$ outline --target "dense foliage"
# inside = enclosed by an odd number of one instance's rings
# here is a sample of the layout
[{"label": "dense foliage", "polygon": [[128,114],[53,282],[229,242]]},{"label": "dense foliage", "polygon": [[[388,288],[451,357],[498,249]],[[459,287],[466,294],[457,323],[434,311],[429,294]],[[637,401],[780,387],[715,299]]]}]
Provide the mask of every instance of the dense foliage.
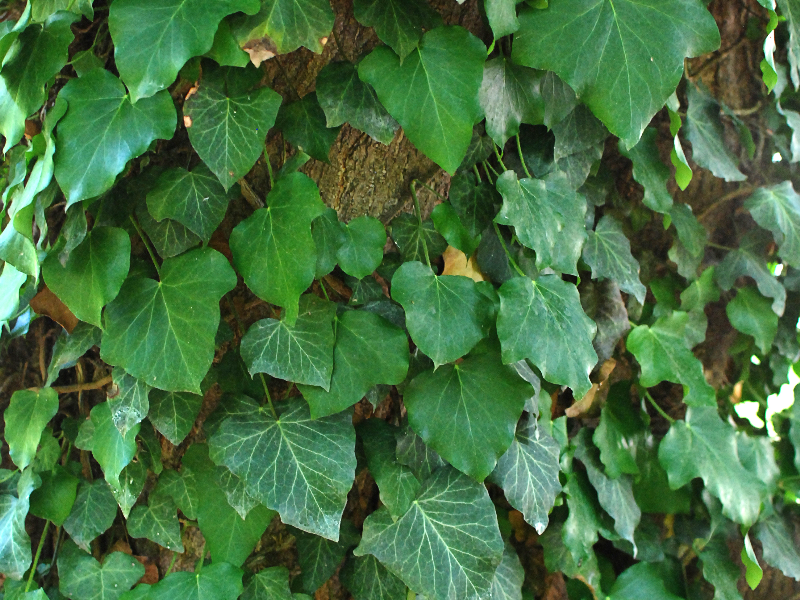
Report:
[{"label": "dense foliage", "polygon": [[[758,0],[747,35],[763,44],[761,97],[751,113],[726,107],[684,63],[720,49],[719,27],[702,0],[480,0],[486,40],[444,20],[425,0],[353,0],[351,13],[336,16],[328,0],[99,0],[6,1],[0,29],[0,133],[4,138],[0,316],[5,359],[22,336],[43,335],[35,320],[61,324],[39,340],[40,386],[5,383],[3,466],[0,475],[0,565],[5,599],[218,600],[308,597],[335,575],[356,600],[531,599],[536,588],[517,551],[540,547],[548,572],[564,574],[568,597],[622,600],[736,599],[740,555],[752,588],[767,564],[800,581],[800,560],[794,527],[800,493],[800,405],[767,416],[768,403],[800,360],[800,197],[794,189],[800,141],[800,0]],[[328,156],[344,125],[387,145],[405,137],[449,176],[411,183],[408,209],[386,224],[367,214],[342,222],[306,170]],[[314,93],[280,95],[265,67],[300,48],[334,57],[317,73]],[[722,375],[710,372],[692,350],[706,341],[711,306],[735,329]],[[674,192],[689,185],[695,168],[731,183],[700,218]],[[381,39],[356,56],[346,54],[334,23],[351,17]],[[736,207],[736,228],[714,241],[703,223],[706,215]],[[734,410],[740,400],[755,401],[767,426],[752,425]],[[622,172],[639,197],[619,191]],[[429,216],[419,196],[437,197]],[[279,137],[281,152],[264,151]]]}]

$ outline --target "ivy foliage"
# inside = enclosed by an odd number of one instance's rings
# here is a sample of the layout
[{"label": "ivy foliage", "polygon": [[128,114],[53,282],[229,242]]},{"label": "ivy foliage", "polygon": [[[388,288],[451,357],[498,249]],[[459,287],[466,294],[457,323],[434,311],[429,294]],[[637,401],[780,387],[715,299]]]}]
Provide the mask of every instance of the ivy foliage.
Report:
[{"label": "ivy foliage", "polygon": [[[800,400],[784,412],[766,411],[800,363],[800,197],[794,188],[800,151],[800,12],[794,0],[762,1],[763,15],[751,18],[747,34],[764,47],[764,86],[755,111],[731,109],[691,69],[719,60],[720,32],[707,4],[698,0],[481,0],[469,31],[422,0],[353,0],[352,15],[337,15],[327,0],[20,0],[0,3],[0,135],[4,137],[0,245],[0,341],[5,358],[24,339],[36,339],[40,375],[27,361],[18,386],[3,367],[3,466],[0,472],[0,565],[5,599],[202,600],[302,600],[335,578],[358,600],[523,600],[542,588],[528,565],[533,547],[547,569],[566,578],[569,598],[738,599],[739,560],[755,588],[767,564],[800,581],[800,555],[795,533],[800,493]],[[361,133],[374,152],[396,149],[405,139],[444,172],[422,182],[409,176],[407,202],[387,223],[370,214],[339,221],[340,197],[319,183],[333,148]],[[312,52],[315,80],[300,96],[284,64]],[[695,177],[726,193],[702,206],[678,199]],[[764,421],[745,420],[735,403],[751,401]],[[709,224],[717,211],[729,212],[724,239]],[[366,46],[344,36],[353,30],[370,37]],[[729,355],[714,363],[719,343]]]}]

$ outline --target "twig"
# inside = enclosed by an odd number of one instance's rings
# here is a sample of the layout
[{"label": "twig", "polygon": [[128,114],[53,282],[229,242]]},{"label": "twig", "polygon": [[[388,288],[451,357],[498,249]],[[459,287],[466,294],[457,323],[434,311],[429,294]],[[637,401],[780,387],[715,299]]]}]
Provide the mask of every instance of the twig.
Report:
[{"label": "twig", "polygon": [[112,381],[112,376],[108,374],[108,376],[92,382],[76,384],[67,386],[53,387],[52,389],[59,394],[64,394],[99,389],[111,383]]},{"label": "twig", "polygon": [[702,221],[707,218],[710,214],[720,206],[728,202],[750,194],[756,189],[750,185],[743,185],[737,189],[722,196],[716,200],[698,216],[698,221]]},{"label": "twig", "polygon": [[[238,180],[243,197],[256,210],[264,207],[264,203],[257,196],[244,178]],[[268,155],[267,155],[265,150],[265,159],[268,165],[270,164]],[[271,166],[270,169],[270,181],[272,184],[272,177]]]}]

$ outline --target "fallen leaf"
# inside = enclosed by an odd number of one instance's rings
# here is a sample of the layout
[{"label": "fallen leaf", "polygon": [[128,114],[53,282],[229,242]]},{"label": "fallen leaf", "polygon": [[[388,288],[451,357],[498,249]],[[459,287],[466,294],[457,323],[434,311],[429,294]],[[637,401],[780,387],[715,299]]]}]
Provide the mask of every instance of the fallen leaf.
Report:
[{"label": "fallen leaf", "polygon": [[468,259],[464,253],[452,246],[448,246],[443,255],[444,263],[445,266],[442,275],[458,275],[468,277],[477,282],[486,281],[485,276],[481,273],[474,256]]},{"label": "fallen leaf", "polygon": [[30,306],[37,314],[47,316],[62,326],[70,335],[79,321],[77,318],[57,296],[45,286],[45,287],[32,298],[30,302]]},{"label": "fallen leaf", "polygon": [[263,61],[273,58],[277,53],[277,47],[272,39],[265,35],[264,37],[251,40],[245,43],[242,48],[250,57],[251,63],[258,68]]},{"label": "fallen leaf", "polygon": [[565,410],[566,417],[573,418],[587,416],[592,416],[599,411],[607,396],[613,382],[610,376],[617,364],[616,360],[612,358],[604,362],[599,370],[597,375],[599,382],[593,383],[590,389],[583,397]]}]

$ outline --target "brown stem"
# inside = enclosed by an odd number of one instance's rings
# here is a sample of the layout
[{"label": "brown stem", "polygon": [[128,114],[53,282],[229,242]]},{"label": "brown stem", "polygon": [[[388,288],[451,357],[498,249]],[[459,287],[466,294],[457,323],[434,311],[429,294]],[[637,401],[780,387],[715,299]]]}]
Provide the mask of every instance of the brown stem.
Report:
[{"label": "brown stem", "polygon": [[91,382],[59,387],[52,387],[59,394],[64,394],[84,391],[100,389],[112,382],[112,376],[110,375],[105,377]]}]

